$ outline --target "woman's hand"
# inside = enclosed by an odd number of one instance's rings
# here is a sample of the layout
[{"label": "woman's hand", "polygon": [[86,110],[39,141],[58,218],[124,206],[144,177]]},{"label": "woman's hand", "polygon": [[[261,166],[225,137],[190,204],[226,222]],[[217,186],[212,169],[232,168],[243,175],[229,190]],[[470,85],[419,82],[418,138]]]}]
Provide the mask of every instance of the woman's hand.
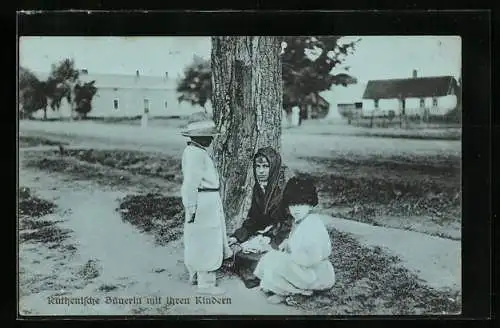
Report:
[{"label": "woman's hand", "polygon": [[234,255],[242,251],[243,249],[240,244],[236,243],[235,243],[230,246],[230,247]]},{"label": "woman's hand", "polygon": [[229,237],[228,240],[228,245],[231,246],[239,242],[238,241],[235,237]]}]

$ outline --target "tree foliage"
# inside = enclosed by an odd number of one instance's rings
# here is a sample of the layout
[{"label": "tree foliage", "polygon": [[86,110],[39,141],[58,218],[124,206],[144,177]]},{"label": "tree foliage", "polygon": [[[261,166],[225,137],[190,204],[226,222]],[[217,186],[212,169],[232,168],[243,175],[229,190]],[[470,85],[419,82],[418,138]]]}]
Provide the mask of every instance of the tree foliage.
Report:
[{"label": "tree foliage", "polygon": [[50,107],[54,110],[59,110],[62,100],[66,97],[67,102],[71,104],[71,91],[79,77],[79,71],[75,67],[74,59],[65,59],[56,64],[51,64],[51,72],[47,82],[47,86],[48,90],[47,95],[50,101]]},{"label": "tree foliage", "polygon": [[89,82],[81,84],[77,83],[74,88],[74,93],[75,111],[80,114],[84,117],[91,111],[92,107],[91,101],[97,92],[97,88],[93,85],[95,84],[95,80]]},{"label": "tree foliage", "polygon": [[65,59],[56,64],[51,64],[51,70],[50,79],[54,80],[57,83],[74,83],[78,80],[79,76],[79,71],[75,67],[75,63],[73,59]]},{"label": "tree foliage", "polygon": [[18,78],[19,90],[26,90],[26,89],[34,86],[41,81],[28,69],[21,66],[19,68],[19,74]]},{"label": "tree foliage", "polygon": [[20,67],[19,76],[19,98],[23,114],[30,116],[35,112],[41,109],[44,111],[44,118],[46,118],[46,111],[48,106],[55,111],[60,109],[62,100],[66,99],[68,103],[78,113],[85,117],[92,109],[91,102],[98,89],[94,86],[95,81],[85,83],[80,80],[79,70],[75,68],[75,63],[73,59],[65,59],[55,64],[52,64],[50,74],[46,81],[41,81],[28,69]]},{"label": "tree foliage", "polygon": [[354,51],[358,40],[346,43],[341,42],[341,36],[293,36],[291,37],[285,37],[283,43],[284,48],[282,55],[284,93],[283,98],[283,107],[288,110],[295,106],[302,106],[306,101],[308,96],[330,89],[332,85],[347,85],[356,82],[356,79],[345,72],[335,74],[331,73],[334,69],[344,62],[345,58]]},{"label": "tree foliage", "polygon": [[18,81],[19,87],[19,93],[20,115],[23,117],[31,117],[33,113],[41,109],[45,109],[47,105],[46,88],[46,83],[39,80],[30,70],[20,66],[19,71]]},{"label": "tree foliage", "polygon": [[209,99],[211,99],[212,89],[210,64],[210,60],[205,60],[197,56],[194,56],[192,65],[187,66],[184,72],[184,78],[179,83],[176,91],[182,94],[178,98],[179,103],[180,102],[184,101],[189,102],[193,105],[199,105],[204,107]]},{"label": "tree foliage", "polygon": [[[330,89],[332,85],[345,85],[356,83],[356,79],[348,74],[348,67],[344,72],[332,73],[336,68],[344,62],[345,58],[353,52],[359,39],[351,42],[343,42],[340,36],[291,36],[282,38],[283,51],[281,55],[283,84],[283,108],[289,112],[293,106],[304,106],[311,99],[318,99],[310,94],[316,95],[320,92]],[[178,83],[177,91],[181,94],[179,101],[187,101],[194,105],[205,107],[207,102],[212,96],[210,61],[195,57],[193,63],[185,69],[184,76]]]}]

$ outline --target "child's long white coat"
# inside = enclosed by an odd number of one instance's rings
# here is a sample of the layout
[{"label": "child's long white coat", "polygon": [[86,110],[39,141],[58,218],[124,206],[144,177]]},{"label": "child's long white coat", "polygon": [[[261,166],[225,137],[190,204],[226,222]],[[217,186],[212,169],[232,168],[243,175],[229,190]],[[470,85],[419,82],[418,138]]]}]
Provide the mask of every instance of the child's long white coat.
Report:
[{"label": "child's long white coat", "polygon": [[282,252],[273,250],[265,254],[259,262],[255,270],[255,275],[261,279],[261,287],[281,295],[296,294],[301,294],[309,291],[327,289],[333,286],[335,282],[335,274],[333,266],[329,259],[331,252],[331,243],[329,235],[320,217],[314,214],[310,214],[293,229],[288,240],[289,253]]},{"label": "child's long white coat", "polygon": [[[184,227],[184,255],[185,264],[190,272],[214,271],[221,266],[224,254],[229,248],[227,241],[225,219],[221,197],[219,192],[198,192],[198,188],[219,188],[219,176],[213,161],[205,149],[189,144],[184,151],[182,158],[183,183],[181,189],[182,200],[186,213],[186,221]],[[196,214],[193,224],[187,222],[195,208]]]}]

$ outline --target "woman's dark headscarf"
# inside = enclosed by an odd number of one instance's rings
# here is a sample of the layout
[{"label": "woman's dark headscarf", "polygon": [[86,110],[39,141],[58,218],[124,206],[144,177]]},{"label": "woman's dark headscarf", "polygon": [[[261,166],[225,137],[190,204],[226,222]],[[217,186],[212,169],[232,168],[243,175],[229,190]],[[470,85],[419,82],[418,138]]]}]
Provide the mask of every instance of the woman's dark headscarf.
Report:
[{"label": "woman's dark headscarf", "polygon": [[[263,147],[265,148],[260,148],[254,156],[253,161],[253,170],[255,181],[253,193],[254,195],[255,204],[264,215],[269,215],[270,217],[274,217],[280,209],[279,207],[281,202],[281,192],[279,185],[281,162],[281,156],[272,147]],[[269,169],[269,175],[266,188],[265,189],[265,195],[263,192],[257,181],[255,164],[257,157],[264,157],[268,160],[270,168]]]}]

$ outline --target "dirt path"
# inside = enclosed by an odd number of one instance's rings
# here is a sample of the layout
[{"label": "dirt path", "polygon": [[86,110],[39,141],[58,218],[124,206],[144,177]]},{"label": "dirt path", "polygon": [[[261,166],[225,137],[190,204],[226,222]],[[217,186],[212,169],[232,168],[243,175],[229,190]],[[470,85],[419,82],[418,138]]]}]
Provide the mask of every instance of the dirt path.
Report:
[{"label": "dirt path", "polygon": [[[35,190],[40,197],[57,203],[59,210],[51,216],[63,221],[59,225],[72,231],[71,239],[77,249],[76,253],[72,256],[51,251],[42,244],[33,245],[22,244],[20,248],[20,265],[25,269],[21,279],[21,286],[25,289],[37,278],[37,274],[56,275],[53,279],[63,287],[57,294],[62,297],[90,296],[100,300],[100,304],[83,306],[79,305],[49,304],[49,297],[56,295],[51,288],[41,289],[36,293],[24,295],[20,298],[20,309],[22,314],[56,315],[107,314],[244,314],[252,315],[279,314],[286,315],[301,314],[300,310],[283,305],[269,305],[258,290],[248,290],[241,281],[233,277],[224,278],[220,284],[228,292],[223,296],[230,300],[231,304],[197,304],[195,289],[188,284],[182,260],[182,245],[177,241],[166,247],[156,247],[151,236],[138,232],[136,228],[123,222],[115,209],[118,205],[117,200],[125,195],[125,191],[116,191],[99,188],[89,182],[62,183],[54,174],[48,175],[24,169],[20,179],[20,184]],[[84,280],[77,275],[90,259],[99,276]],[[141,304],[105,304],[106,300],[113,297],[122,298],[136,297],[134,303],[141,299]],[[167,305],[170,298],[181,298],[188,299],[190,304]],[[146,298],[161,299],[162,304],[146,304]],[[61,268],[61,272],[56,272],[50,268]]]}]

